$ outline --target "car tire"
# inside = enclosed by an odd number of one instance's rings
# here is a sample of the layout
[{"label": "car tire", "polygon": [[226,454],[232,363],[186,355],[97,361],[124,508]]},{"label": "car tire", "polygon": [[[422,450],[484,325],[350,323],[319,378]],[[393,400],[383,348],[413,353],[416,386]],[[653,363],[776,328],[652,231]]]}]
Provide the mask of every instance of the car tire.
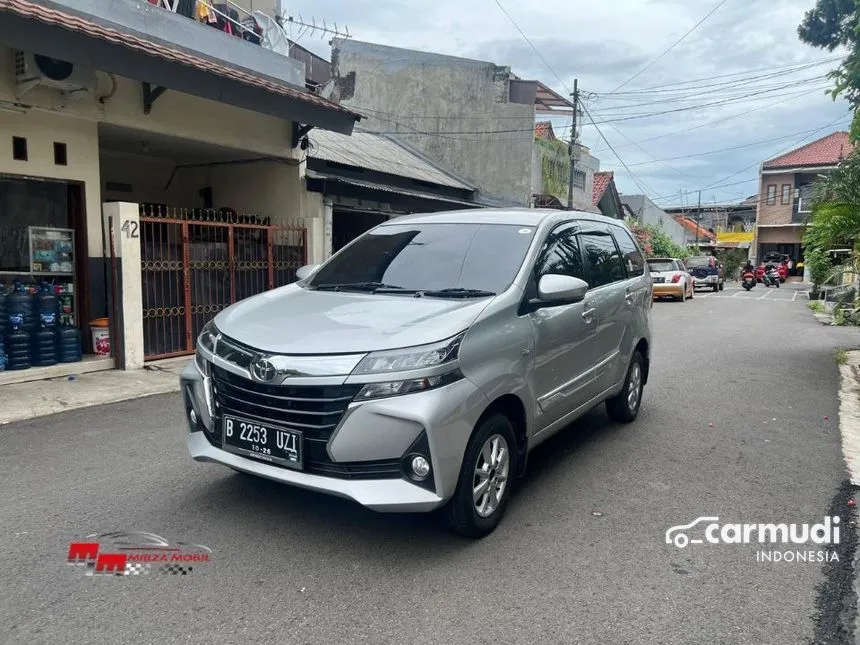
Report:
[{"label": "car tire", "polygon": [[718,287],[720,292],[724,290],[725,283],[724,282],[720,282]]},{"label": "car tire", "polygon": [[632,356],[621,392],[617,395],[606,401],[606,410],[609,417],[616,422],[629,423],[637,418],[641,404],[642,396],[644,389],[644,358],[640,352],[636,351]]},{"label": "car tire", "polygon": [[714,284],[712,287],[712,291],[715,293],[719,291],[719,286],[718,284]]},{"label": "car tire", "polygon": [[[465,452],[456,490],[447,507],[448,523],[453,532],[465,537],[476,539],[484,537],[494,531],[504,515],[510,495],[515,468],[515,460],[517,452],[514,428],[509,418],[501,414],[493,414],[479,423],[470,439]],[[479,473],[487,473],[488,477],[479,483],[489,482],[488,489],[495,487],[499,495],[483,494],[477,502],[474,498],[476,480],[482,477]],[[506,451],[506,457],[494,451],[500,444]],[[478,506],[482,506],[490,512],[484,516]],[[505,480],[498,481],[500,469]],[[499,460],[493,465],[493,459]],[[499,490],[498,483],[503,484]]]},{"label": "car tire", "polygon": [[683,304],[686,300],[686,291],[687,290],[683,289],[681,295],[676,298],[676,300],[682,302]]}]

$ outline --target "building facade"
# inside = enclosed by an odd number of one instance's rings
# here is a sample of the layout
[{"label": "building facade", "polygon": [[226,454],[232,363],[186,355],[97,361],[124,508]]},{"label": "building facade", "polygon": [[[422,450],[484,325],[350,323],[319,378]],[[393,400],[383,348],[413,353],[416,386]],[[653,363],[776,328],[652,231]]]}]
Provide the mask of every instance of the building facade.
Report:
[{"label": "building facade", "polygon": [[803,231],[811,212],[814,182],[834,169],[853,149],[848,132],[839,131],[763,163],[760,170],[760,188],[756,218],[756,240],[751,256],[760,260],[769,253],[787,254],[795,264],[803,257],[802,240]]},{"label": "building facade", "polygon": [[625,195],[621,194],[620,200],[629,210],[633,217],[642,224],[661,227],[675,243],[682,246],[686,245],[687,234],[684,228],[674,220],[672,216],[658,206],[645,195]]},{"label": "building facade", "polygon": [[538,82],[519,79],[506,67],[487,62],[335,38],[332,45],[332,81],[323,94],[364,115],[362,128],[392,137],[454,172],[476,187],[477,195],[484,203],[502,206],[528,206],[531,200],[535,139],[535,116],[537,111],[571,104]]},{"label": "building facade", "polygon": [[[232,33],[154,2],[77,0],[4,0],[0,5],[0,155],[0,280],[5,292],[46,282],[63,294],[65,321],[81,330],[84,353],[93,351],[88,332],[89,320],[109,316],[114,347],[137,348],[127,366],[138,366],[146,356],[189,353],[201,325],[232,301],[289,280],[301,261],[314,258],[304,219],[317,213],[309,208],[304,184],[306,148],[301,142],[314,127],[349,135],[359,115],[305,90],[305,66],[243,37],[238,24]],[[118,270],[119,249],[111,249],[114,225],[140,240],[136,276]],[[122,300],[140,284],[137,306],[124,312],[137,321],[123,320]],[[49,241],[53,235],[59,245],[50,249],[34,246],[33,240]],[[124,219],[107,225],[103,214],[119,212],[118,203]],[[245,257],[255,249],[263,256]]]}]

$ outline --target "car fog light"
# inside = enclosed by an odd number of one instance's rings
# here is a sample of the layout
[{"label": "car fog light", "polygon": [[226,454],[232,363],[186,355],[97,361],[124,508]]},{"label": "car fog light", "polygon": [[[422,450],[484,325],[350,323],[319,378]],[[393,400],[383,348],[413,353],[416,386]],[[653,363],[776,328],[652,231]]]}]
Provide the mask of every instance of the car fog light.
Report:
[{"label": "car fog light", "polygon": [[411,458],[411,468],[416,478],[421,480],[426,479],[430,472],[431,468],[429,461],[424,457],[420,455],[417,455]]}]

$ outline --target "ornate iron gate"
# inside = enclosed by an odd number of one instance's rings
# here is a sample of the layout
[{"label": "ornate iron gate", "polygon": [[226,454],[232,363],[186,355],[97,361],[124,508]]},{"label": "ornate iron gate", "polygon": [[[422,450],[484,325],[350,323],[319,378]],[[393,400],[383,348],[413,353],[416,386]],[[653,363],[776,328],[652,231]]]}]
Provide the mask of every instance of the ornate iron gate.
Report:
[{"label": "ornate iron gate", "polygon": [[231,303],[296,280],[296,270],[307,262],[307,231],[305,227],[275,226],[254,217],[238,216],[232,211],[177,209],[154,206],[142,206],[140,219],[144,344],[145,359],[150,360],[193,353],[196,339],[203,325]]}]

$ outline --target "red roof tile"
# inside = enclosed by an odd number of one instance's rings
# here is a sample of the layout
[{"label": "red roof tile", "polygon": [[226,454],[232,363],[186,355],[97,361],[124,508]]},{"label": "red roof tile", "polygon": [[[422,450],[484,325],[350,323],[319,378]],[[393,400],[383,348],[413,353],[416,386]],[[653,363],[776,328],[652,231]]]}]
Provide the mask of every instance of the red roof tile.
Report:
[{"label": "red roof tile", "polygon": [[556,140],[556,137],[550,121],[543,121],[535,123],[535,137],[539,139],[552,140]]},{"label": "red roof tile", "polygon": [[600,201],[609,185],[614,181],[614,172],[611,171],[607,172],[598,172],[594,173],[592,199],[593,205],[597,205]]},{"label": "red roof tile", "polygon": [[361,116],[323,97],[281,83],[275,82],[237,68],[227,66],[160,43],[154,43],[144,38],[109,27],[99,25],[76,15],[48,8],[30,0],[0,0],[0,11],[9,11],[25,18],[56,26],[116,44],[149,56],[157,56],[173,62],[182,64],[226,78],[232,79],[277,94],[325,108],[360,117]]},{"label": "red roof tile", "polygon": [[853,148],[848,132],[838,131],[773,159],[764,162],[763,169],[769,169],[812,166],[824,166],[835,165],[842,159],[850,154]]},{"label": "red roof tile", "polygon": [[695,234],[697,231],[700,238],[712,240],[716,239],[716,235],[712,233],[707,229],[698,224],[691,219],[680,215],[674,217],[674,219],[689,232]]}]

